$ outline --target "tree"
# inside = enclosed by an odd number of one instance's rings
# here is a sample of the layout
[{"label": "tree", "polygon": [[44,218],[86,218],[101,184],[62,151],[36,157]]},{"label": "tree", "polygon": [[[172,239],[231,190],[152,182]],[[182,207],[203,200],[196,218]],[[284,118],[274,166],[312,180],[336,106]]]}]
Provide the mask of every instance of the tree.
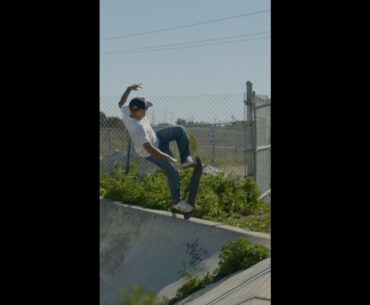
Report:
[{"label": "tree", "polygon": [[103,128],[110,128],[119,129],[124,127],[123,123],[121,119],[117,117],[107,117],[104,112],[100,112],[100,127]]},{"label": "tree", "polygon": [[186,125],[187,124],[186,120],[179,118],[178,118],[176,122],[177,125]]},{"label": "tree", "polygon": [[106,113],[104,113],[100,111],[100,126],[102,127],[106,126],[106,122],[107,118],[105,114]]},{"label": "tree", "polygon": [[124,125],[121,119],[117,117],[108,117],[106,121],[107,126],[105,127],[111,128],[115,128],[120,129],[124,127]]}]

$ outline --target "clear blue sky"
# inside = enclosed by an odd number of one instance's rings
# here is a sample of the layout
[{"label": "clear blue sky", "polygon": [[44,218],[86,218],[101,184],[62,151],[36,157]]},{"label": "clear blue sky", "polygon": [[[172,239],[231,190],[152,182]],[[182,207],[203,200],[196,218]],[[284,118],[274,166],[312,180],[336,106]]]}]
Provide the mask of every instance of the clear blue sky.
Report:
[{"label": "clear blue sky", "polygon": [[[233,93],[238,94],[245,92],[245,81],[251,81],[257,94],[270,96],[270,38],[223,44],[188,48],[195,45],[181,45],[168,47],[189,47],[166,50],[150,49],[131,52],[121,51],[111,54],[105,53],[125,49],[132,49],[213,39],[262,32],[270,32],[270,11],[232,19],[173,30],[114,39],[109,38],[181,26],[271,9],[270,1],[262,0],[100,0],[100,97],[114,97],[121,96],[127,85],[138,82],[143,83],[143,89],[133,95],[153,97],[208,94],[212,95]],[[108,114],[120,115],[116,102],[101,104],[101,109]],[[247,36],[226,40],[215,40],[204,43],[217,43],[236,40],[270,37],[270,33],[266,34]],[[237,98],[238,110],[223,115],[229,117],[236,112],[239,119],[242,114],[242,103]],[[159,113],[164,112],[156,106],[157,120],[161,121]],[[181,117],[188,118],[193,115],[190,110]],[[222,118],[219,112],[211,116]],[[181,116],[175,112],[174,117]]]}]

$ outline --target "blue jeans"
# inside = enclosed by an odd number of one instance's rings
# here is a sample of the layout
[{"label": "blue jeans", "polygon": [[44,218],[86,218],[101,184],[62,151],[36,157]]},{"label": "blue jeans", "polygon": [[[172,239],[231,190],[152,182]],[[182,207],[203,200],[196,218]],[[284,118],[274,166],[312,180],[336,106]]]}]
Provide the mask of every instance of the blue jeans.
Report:
[{"label": "blue jeans", "polygon": [[[165,128],[156,131],[159,143],[159,150],[173,157],[173,155],[169,147],[170,141],[176,141],[180,156],[181,163],[183,163],[188,156],[190,156],[189,140],[187,135],[183,126],[173,126]],[[146,158],[148,160],[160,167],[166,174],[168,179],[168,183],[173,203],[175,203],[181,200],[180,185],[180,172],[173,163],[155,156],[151,156]]]}]

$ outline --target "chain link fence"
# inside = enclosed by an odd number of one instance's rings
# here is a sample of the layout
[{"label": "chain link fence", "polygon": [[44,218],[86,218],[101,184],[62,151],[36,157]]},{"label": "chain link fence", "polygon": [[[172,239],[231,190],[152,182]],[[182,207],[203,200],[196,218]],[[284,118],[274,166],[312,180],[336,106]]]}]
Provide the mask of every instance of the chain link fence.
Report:
[{"label": "chain link fence", "polygon": [[271,180],[271,112],[271,103],[269,99],[256,96],[254,98],[255,107],[256,127],[256,149],[255,147],[256,155],[256,181],[260,189],[263,193],[262,196],[266,198],[268,202],[270,200]]},{"label": "chain link fence", "polygon": [[[145,97],[147,101],[151,101],[153,105],[147,112],[148,118],[154,130],[173,125],[183,125],[190,139],[192,156],[199,156],[205,165],[204,172],[209,174],[218,173],[242,177],[251,176],[256,180],[263,194],[270,189],[270,108],[262,105],[270,104],[268,97],[253,96],[254,107],[247,109],[246,94],[198,95]],[[129,135],[123,124],[121,111],[118,106],[119,97],[100,97],[100,173],[112,173],[116,163],[122,163],[127,172],[130,162],[137,164],[140,174],[154,173],[158,168],[150,162],[136,155],[135,150],[131,147]],[[175,157],[179,157],[176,143],[172,142],[170,147]],[[140,95],[140,91],[131,93],[129,99]],[[258,169],[253,172],[252,168]]]}]

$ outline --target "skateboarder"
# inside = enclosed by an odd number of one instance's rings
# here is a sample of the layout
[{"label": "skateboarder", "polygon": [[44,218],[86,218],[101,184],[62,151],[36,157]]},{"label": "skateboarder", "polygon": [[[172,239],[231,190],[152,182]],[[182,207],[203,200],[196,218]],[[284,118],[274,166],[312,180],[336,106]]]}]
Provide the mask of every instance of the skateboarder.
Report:
[{"label": "skateboarder", "polygon": [[[196,165],[190,155],[189,140],[183,126],[173,126],[154,131],[151,126],[146,116],[146,112],[153,104],[141,97],[133,98],[128,104],[126,103],[129,95],[132,90],[136,91],[140,88],[142,84],[134,84],[127,87],[118,104],[122,112],[124,124],[129,133],[135,149],[139,156],[145,158],[160,167],[166,174],[174,208],[184,212],[188,212],[192,211],[194,207],[181,198],[180,187],[180,169]],[[169,145],[170,141],[176,141],[179,150],[181,162],[181,166],[175,158],[170,150]]]}]

